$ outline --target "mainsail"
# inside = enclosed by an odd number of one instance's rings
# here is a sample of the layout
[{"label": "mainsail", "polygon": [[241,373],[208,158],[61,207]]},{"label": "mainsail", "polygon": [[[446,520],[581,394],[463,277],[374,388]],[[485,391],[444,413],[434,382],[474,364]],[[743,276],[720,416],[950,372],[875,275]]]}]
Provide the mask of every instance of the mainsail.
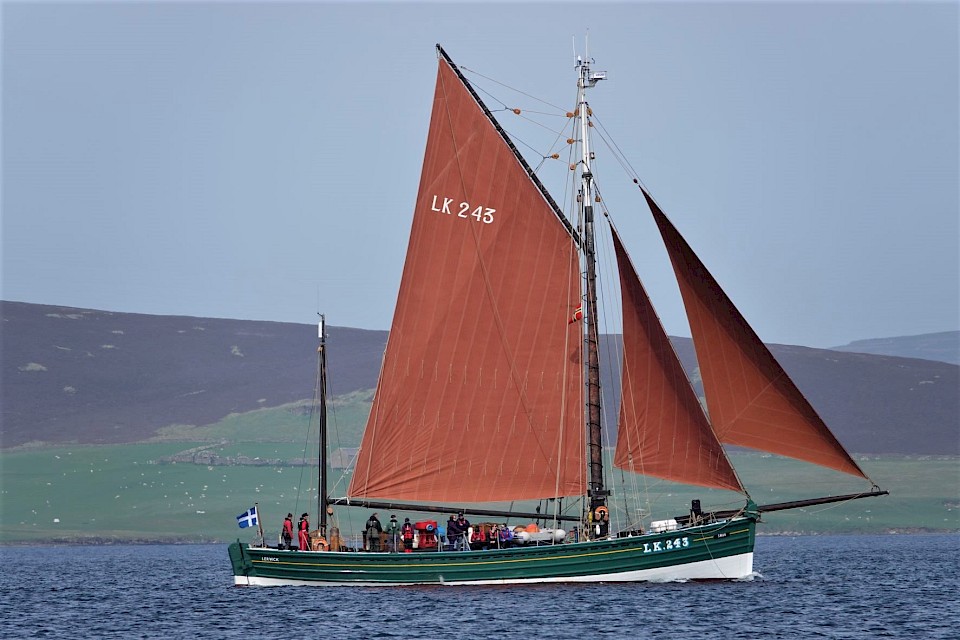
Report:
[{"label": "mainsail", "polygon": [[721,442],[749,447],[806,461],[861,477],[867,477],[838,441],[735,307],[712,276],[645,189],[644,194],[667,248],[679,285],[689,321],[706,397],[710,421]]},{"label": "mainsail", "polygon": [[623,315],[623,358],[619,425],[614,465],[633,472],[688,484],[739,491],[744,490],[712,429],[615,229],[611,228],[621,283]]},{"label": "mainsail", "polygon": [[467,502],[497,501],[583,494],[585,486],[580,324],[568,322],[582,298],[577,246],[569,229],[532,180],[524,166],[447,60],[441,57],[420,184],[400,290],[380,378],[349,491],[351,497]]}]

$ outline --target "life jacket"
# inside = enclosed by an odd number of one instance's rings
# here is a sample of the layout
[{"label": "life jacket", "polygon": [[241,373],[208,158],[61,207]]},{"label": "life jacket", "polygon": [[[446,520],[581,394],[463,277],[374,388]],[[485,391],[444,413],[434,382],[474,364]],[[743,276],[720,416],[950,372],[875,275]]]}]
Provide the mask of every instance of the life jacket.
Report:
[{"label": "life jacket", "polygon": [[414,530],[412,525],[408,523],[404,523],[402,527],[402,536],[404,540],[412,540],[414,536]]},{"label": "life jacket", "polygon": [[305,532],[309,530],[309,524],[307,520],[305,519],[300,519],[299,523],[298,524],[298,529],[299,531],[303,531]]}]

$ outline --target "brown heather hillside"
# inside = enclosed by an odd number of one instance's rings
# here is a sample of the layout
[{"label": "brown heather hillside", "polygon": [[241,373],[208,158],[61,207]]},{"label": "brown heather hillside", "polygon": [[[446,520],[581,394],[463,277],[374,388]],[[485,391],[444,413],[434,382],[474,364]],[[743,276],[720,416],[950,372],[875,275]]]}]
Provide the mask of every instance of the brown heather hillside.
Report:
[{"label": "brown heather hillside", "polygon": [[[302,324],[128,314],[2,301],[0,392],[2,396],[2,447],[6,448],[33,441],[95,443],[136,442],[153,436],[159,428],[173,424],[203,425],[215,422],[227,415],[312,398],[316,376],[317,328]],[[330,345],[328,358],[333,394],[374,387],[387,333],[328,326]]]},{"label": "brown heather hillside", "polygon": [[[301,324],[116,313],[13,302],[0,302],[0,397],[2,424],[0,443],[5,449],[31,442],[123,443],[144,440],[170,424],[208,425],[230,414],[312,398],[316,371],[316,328]],[[960,366],[935,361],[771,344],[771,350],[840,439],[850,450],[861,453],[960,455]],[[388,332],[328,326],[330,382],[334,395],[374,387]],[[694,353],[690,339],[674,338],[677,352],[697,382]],[[609,402],[605,408],[609,420],[616,415],[616,385],[607,385]],[[605,344],[614,345],[617,341],[608,336]]]},{"label": "brown heather hillside", "polygon": [[[838,438],[849,450],[860,453],[960,455],[960,366],[922,359],[840,352],[796,346],[771,344],[769,349]],[[692,340],[675,337],[674,342],[688,370],[696,366]]]}]

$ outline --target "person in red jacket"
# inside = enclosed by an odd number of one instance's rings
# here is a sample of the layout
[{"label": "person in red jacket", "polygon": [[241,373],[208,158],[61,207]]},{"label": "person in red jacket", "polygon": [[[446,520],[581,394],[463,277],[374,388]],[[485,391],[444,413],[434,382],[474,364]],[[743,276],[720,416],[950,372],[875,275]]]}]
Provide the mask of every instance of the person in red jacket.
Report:
[{"label": "person in red jacket", "polygon": [[410,522],[409,518],[406,518],[401,528],[401,535],[405,548],[405,553],[411,553],[413,549],[414,535],[414,527]]},{"label": "person in red jacket", "polygon": [[285,547],[288,551],[292,549],[293,530],[292,513],[288,513],[283,523],[281,537],[282,540],[281,545],[281,549]]},{"label": "person in red jacket", "polygon": [[303,513],[299,521],[298,526],[299,535],[298,536],[299,548],[304,551],[309,550],[309,522],[307,513]]}]

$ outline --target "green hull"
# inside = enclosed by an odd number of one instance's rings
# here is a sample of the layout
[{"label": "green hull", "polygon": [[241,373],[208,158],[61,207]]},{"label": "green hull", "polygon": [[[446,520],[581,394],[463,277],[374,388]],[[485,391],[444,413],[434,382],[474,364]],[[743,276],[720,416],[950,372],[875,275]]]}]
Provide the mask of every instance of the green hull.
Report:
[{"label": "green hull", "polygon": [[754,517],[748,516],[713,524],[661,533],[599,541],[482,551],[405,553],[303,552],[251,547],[238,541],[228,546],[236,585],[284,585],[288,584],[341,585],[504,584],[510,583],[655,581],[745,578],[751,576],[756,522]]}]

